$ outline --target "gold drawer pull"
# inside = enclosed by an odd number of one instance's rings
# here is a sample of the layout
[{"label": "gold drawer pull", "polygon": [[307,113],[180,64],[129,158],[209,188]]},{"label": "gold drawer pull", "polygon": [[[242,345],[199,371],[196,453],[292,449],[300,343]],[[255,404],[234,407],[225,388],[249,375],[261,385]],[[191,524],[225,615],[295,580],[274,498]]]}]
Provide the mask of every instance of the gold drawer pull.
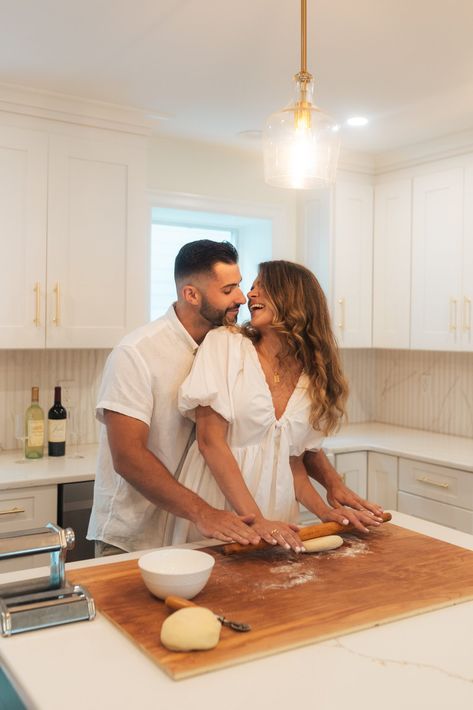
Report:
[{"label": "gold drawer pull", "polygon": [[15,514],[24,513],[25,509],[17,507],[16,507],[6,510],[0,510],[0,515],[4,515]]},{"label": "gold drawer pull", "polygon": [[421,476],[423,477],[416,477],[417,481],[425,483],[442,488],[446,489],[449,488],[449,483],[445,482],[440,482],[432,480],[425,476]]},{"label": "gold drawer pull", "polygon": [[36,282],[33,290],[35,294],[35,317],[33,320],[34,325],[38,328],[41,324],[40,314],[41,302],[41,298],[40,283]]},{"label": "gold drawer pull", "polygon": [[61,323],[61,298],[60,285],[57,281],[53,290],[56,296],[55,301],[56,301],[55,306],[55,315],[52,320],[55,326],[59,326]]}]

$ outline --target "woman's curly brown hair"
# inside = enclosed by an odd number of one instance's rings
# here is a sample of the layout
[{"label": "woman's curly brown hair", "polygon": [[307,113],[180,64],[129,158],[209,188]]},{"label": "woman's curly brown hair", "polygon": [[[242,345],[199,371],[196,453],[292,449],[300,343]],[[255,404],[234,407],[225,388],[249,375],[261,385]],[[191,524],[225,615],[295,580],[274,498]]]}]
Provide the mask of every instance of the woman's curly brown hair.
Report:
[{"label": "woman's curly brown hair", "polygon": [[[261,262],[259,266],[259,284],[265,291],[269,302],[274,312],[273,327],[281,334],[285,347],[280,354],[282,364],[286,355],[293,355],[309,378],[308,390],[311,401],[310,424],[327,435],[335,431],[346,413],[345,407],[348,394],[348,385],[342,371],[337,343],[333,334],[327,302],[323,290],[313,273],[302,265],[282,260]],[[259,339],[259,333],[249,324],[245,324],[242,331],[255,342]]]}]

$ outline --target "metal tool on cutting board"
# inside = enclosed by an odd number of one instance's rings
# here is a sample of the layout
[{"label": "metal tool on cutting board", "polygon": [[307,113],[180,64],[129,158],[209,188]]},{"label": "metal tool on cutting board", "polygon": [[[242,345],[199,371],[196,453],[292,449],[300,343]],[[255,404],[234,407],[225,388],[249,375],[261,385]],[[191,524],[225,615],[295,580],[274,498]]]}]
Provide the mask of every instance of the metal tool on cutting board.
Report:
[{"label": "metal tool on cutting board", "polygon": [[76,621],[89,620],[95,618],[95,607],[93,599],[85,588],[77,585],[69,586],[65,577],[65,566],[66,552],[74,546],[75,536],[71,528],[63,529],[49,522],[44,528],[38,528],[16,532],[0,534],[0,573],[2,569],[2,561],[22,557],[50,554],[50,567],[49,576],[0,585],[0,633],[5,636]]},{"label": "metal tool on cutting board", "polygon": [[[329,522],[303,527],[298,532],[299,536],[302,541],[332,535],[337,535],[344,533],[358,532],[354,525],[344,525],[334,522]],[[250,544],[244,545],[237,543],[230,543],[223,546],[222,549],[223,554],[228,555],[239,553],[251,552],[259,550],[275,547],[264,541],[254,545]],[[388,522],[392,517],[390,513],[384,512],[382,516],[383,522]]]},{"label": "metal tool on cutting board", "polygon": [[[193,602],[177,596],[169,596],[165,598],[165,603],[170,609],[177,610],[183,608],[199,606]],[[251,630],[251,626],[247,624],[230,620],[221,615],[215,614],[217,618],[223,625],[228,627],[235,631],[242,632],[246,632]]]}]

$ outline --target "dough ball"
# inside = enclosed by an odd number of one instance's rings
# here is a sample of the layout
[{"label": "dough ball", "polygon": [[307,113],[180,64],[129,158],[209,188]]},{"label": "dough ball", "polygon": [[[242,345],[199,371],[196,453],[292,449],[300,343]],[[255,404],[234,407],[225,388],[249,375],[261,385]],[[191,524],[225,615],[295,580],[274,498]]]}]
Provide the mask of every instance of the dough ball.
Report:
[{"label": "dough ball", "polygon": [[162,626],[160,639],[162,644],[170,650],[177,651],[204,650],[214,648],[220,639],[221,623],[210,610],[202,607],[188,607],[179,610],[166,618]]},{"label": "dough ball", "polygon": [[314,552],[325,551],[335,549],[339,547],[343,544],[343,539],[341,536],[333,535],[332,536],[328,536],[310,539],[302,542],[305,548],[305,552]]}]

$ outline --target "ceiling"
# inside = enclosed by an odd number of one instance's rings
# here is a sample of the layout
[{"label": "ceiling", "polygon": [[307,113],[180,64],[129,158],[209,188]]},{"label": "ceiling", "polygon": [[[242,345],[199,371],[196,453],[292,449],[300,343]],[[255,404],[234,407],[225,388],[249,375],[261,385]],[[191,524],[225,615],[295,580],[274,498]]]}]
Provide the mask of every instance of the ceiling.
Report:
[{"label": "ceiling", "polygon": [[[141,108],[155,118],[155,132],[232,145],[249,146],[249,140],[238,133],[261,130],[268,115],[286,104],[292,95],[292,75],[300,68],[300,0],[0,0],[0,82],[14,84]],[[343,125],[343,145],[350,149],[379,153],[473,127],[473,0],[308,0],[308,68],[316,77],[316,103]],[[366,128],[346,128],[343,123],[350,116],[362,114],[371,120]]]}]

